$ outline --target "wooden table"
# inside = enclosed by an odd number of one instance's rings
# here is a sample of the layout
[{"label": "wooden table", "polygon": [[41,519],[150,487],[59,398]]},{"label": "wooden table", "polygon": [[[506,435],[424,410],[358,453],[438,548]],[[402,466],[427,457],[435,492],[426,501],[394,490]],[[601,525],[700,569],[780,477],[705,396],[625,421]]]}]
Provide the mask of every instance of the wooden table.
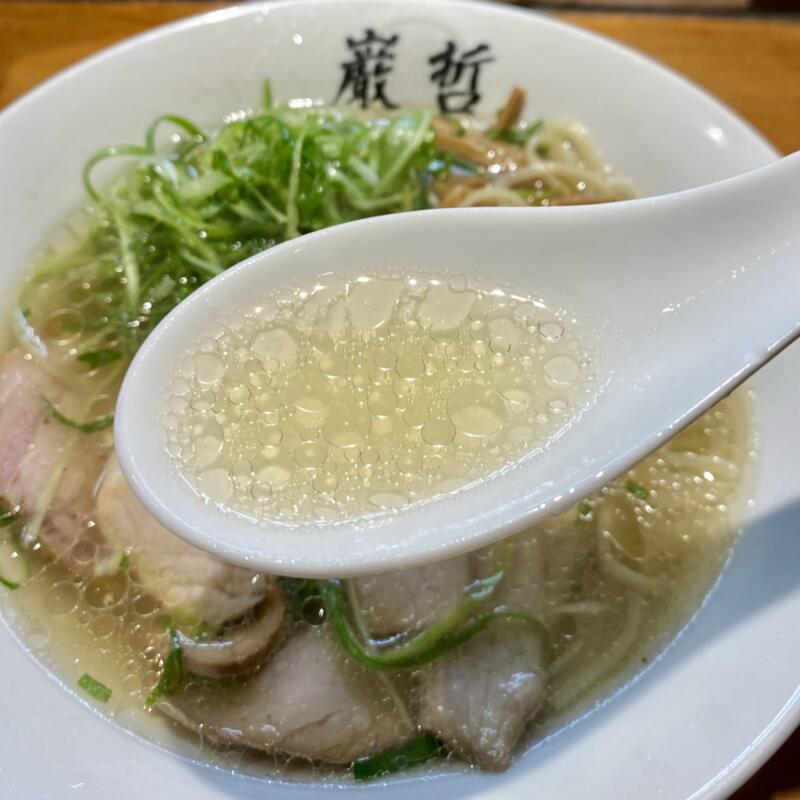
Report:
[{"label": "wooden table", "polygon": [[[680,71],[722,99],[767,136],[783,153],[800,149],[800,22],[749,18],[576,13],[565,13],[556,16],[634,46]],[[127,36],[159,24],[221,5],[201,2],[107,2],[0,2],[0,108],[66,65]],[[800,800],[800,735],[799,731],[764,769],[735,796],[737,800]]]}]

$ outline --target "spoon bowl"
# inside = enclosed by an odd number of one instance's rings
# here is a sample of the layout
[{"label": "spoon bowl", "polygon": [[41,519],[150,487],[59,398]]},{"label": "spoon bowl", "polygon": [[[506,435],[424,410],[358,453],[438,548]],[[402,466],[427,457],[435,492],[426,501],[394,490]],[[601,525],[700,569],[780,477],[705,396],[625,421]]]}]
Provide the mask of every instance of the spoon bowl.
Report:
[{"label": "spoon bowl", "polygon": [[[344,577],[414,566],[486,545],[570,506],[618,476],[703,413],[800,334],[800,159],[799,153],[744,175],[685,192],[605,205],[546,208],[480,208],[424,211],[376,218],[327,229],[274,247],[234,267],[198,290],[166,317],[141,347],[127,373],[117,405],[115,441],[121,466],[139,500],[168,528],[194,544],[250,568],[289,576]],[[218,319],[292,283],[328,271],[378,273],[385,269],[394,273],[437,270],[491,280],[569,311],[597,353],[598,390],[594,402],[545,453],[477,485],[378,517],[292,527],[273,521],[254,522],[199,499],[171,463],[160,418],[170,365],[177,365]]]}]

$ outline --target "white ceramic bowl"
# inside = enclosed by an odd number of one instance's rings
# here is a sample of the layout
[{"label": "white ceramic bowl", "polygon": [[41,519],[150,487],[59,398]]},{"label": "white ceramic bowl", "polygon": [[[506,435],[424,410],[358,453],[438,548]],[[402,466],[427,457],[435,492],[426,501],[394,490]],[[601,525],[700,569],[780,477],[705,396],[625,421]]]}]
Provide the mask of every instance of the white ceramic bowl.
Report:
[{"label": "white ceramic bowl", "polygon": [[[1,288],[8,296],[45,233],[70,209],[85,201],[78,175],[86,156],[109,143],[140,141],[149,119],[170,110],[210,124],[232,110],[257,104],[262,80],[269,75],[277,97],[335,97],[342,80],[341,64],[350,58],[346,37],[362,37],[368,27],[380,35],[397,35],[395,64],[384,91],[397,104],[432,105],[437,97],[427,59],[452,39],[461,49],[487,43],[495,60],[482,68],[477,113],[491,114],[514,83],[529,89],[529,115],[577,117],[587,125],[611,162],[646,194],[661,193],[698,185],[760,166],[776,156],[768,144],[731,112],[680,78],[627,49],[542,16],[472,3],[401,0],[322,1],[235,7],[156,30],[95,56],[47,83],[0,115],[0,152],[4,153],[0,191]],[[800,527],[800,475],[793,455],[800,450],[800,433],[795,410],[800,350],[791,348],[758,376],[761,420],[761,459],[747,531],[718,589],[679,640],[631,688],[530,752],[502,776],[463,772],[424,782],[413,778],[361,789],[361,796],[513,798],[722,798],[753,772],[786,736],[800,718],[800,636],[800,553],[794,532]],[[192,745],[152,723],[145,732],[163,746],[157,748],[110,725],[35,666],[7,629],[1,629],[0,784],[6,797],[138,800],[142,797],[205,800],[214,798],[309,797],[323,791],[319,786],[264,782],[202,766]]]}]

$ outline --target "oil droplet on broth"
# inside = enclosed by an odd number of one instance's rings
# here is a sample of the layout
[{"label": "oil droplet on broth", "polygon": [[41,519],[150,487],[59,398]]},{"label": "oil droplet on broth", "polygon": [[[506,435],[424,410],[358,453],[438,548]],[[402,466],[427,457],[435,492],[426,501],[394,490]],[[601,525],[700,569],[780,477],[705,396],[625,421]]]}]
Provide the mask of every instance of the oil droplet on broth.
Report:
[{"label": "oil droplet on broth", "polygon": [[283,294],[278,314],[264,315],[265,300],[217,325],[197,349],[182,360],[168,380],[166,408],[181,409],[169,420],[170,456],[196,493],[226,509],[262,518],[301,523],[392,512],[486,478],[535,449],[543,448],[590,400],[592,357],[559,315],[541,302],[456,279],[362,275],[354,279],[328,277]]},{"label": "oil droplet on broth", "polygon": [[219,358],[212,354],[204,353],[200,353],[194,357],[194,375],[197,382],[203,385],[213,385],[219,382],[225,372],[225,366]]},{"label": "oil droplet on broth", "polygon": [[449,417],[456,429],[468,436],[483,437],[493,436],[500,432],[505,424],[507,416],[506,406],[502,398],[492,386],[484,387],[472,383],[468,383],[455,389],[449,396],[447,402],[447,410]]},{"label": "oil droplet on broth", "polygon": [[558,385],[569,385],[574,383],[580,377],[580,368],[574,359],[568,356],[560,355],[552,358],[545,362],[544,367],[545,374],[552,383]]}]

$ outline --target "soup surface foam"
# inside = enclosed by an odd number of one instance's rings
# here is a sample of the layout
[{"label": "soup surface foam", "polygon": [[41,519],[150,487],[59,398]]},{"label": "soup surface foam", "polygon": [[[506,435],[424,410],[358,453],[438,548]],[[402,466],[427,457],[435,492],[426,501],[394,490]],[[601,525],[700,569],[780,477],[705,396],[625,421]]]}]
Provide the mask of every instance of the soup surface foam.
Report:
[{"label": "soup surface foam", "polygon": [[167,442],[174,464],[197,494],[227,509],[258,518],[302,522],[345,518],[404,507],[485,479],[546,448],[593,399],[593,357],[574,333],[574,321],[537,299],[468,283],[462,278],[359,276],[351,279],[328,274],[306,288],[286,292],[277,302],[269,299],[211,326],[209,336],[178,365],[168,387]]}]

